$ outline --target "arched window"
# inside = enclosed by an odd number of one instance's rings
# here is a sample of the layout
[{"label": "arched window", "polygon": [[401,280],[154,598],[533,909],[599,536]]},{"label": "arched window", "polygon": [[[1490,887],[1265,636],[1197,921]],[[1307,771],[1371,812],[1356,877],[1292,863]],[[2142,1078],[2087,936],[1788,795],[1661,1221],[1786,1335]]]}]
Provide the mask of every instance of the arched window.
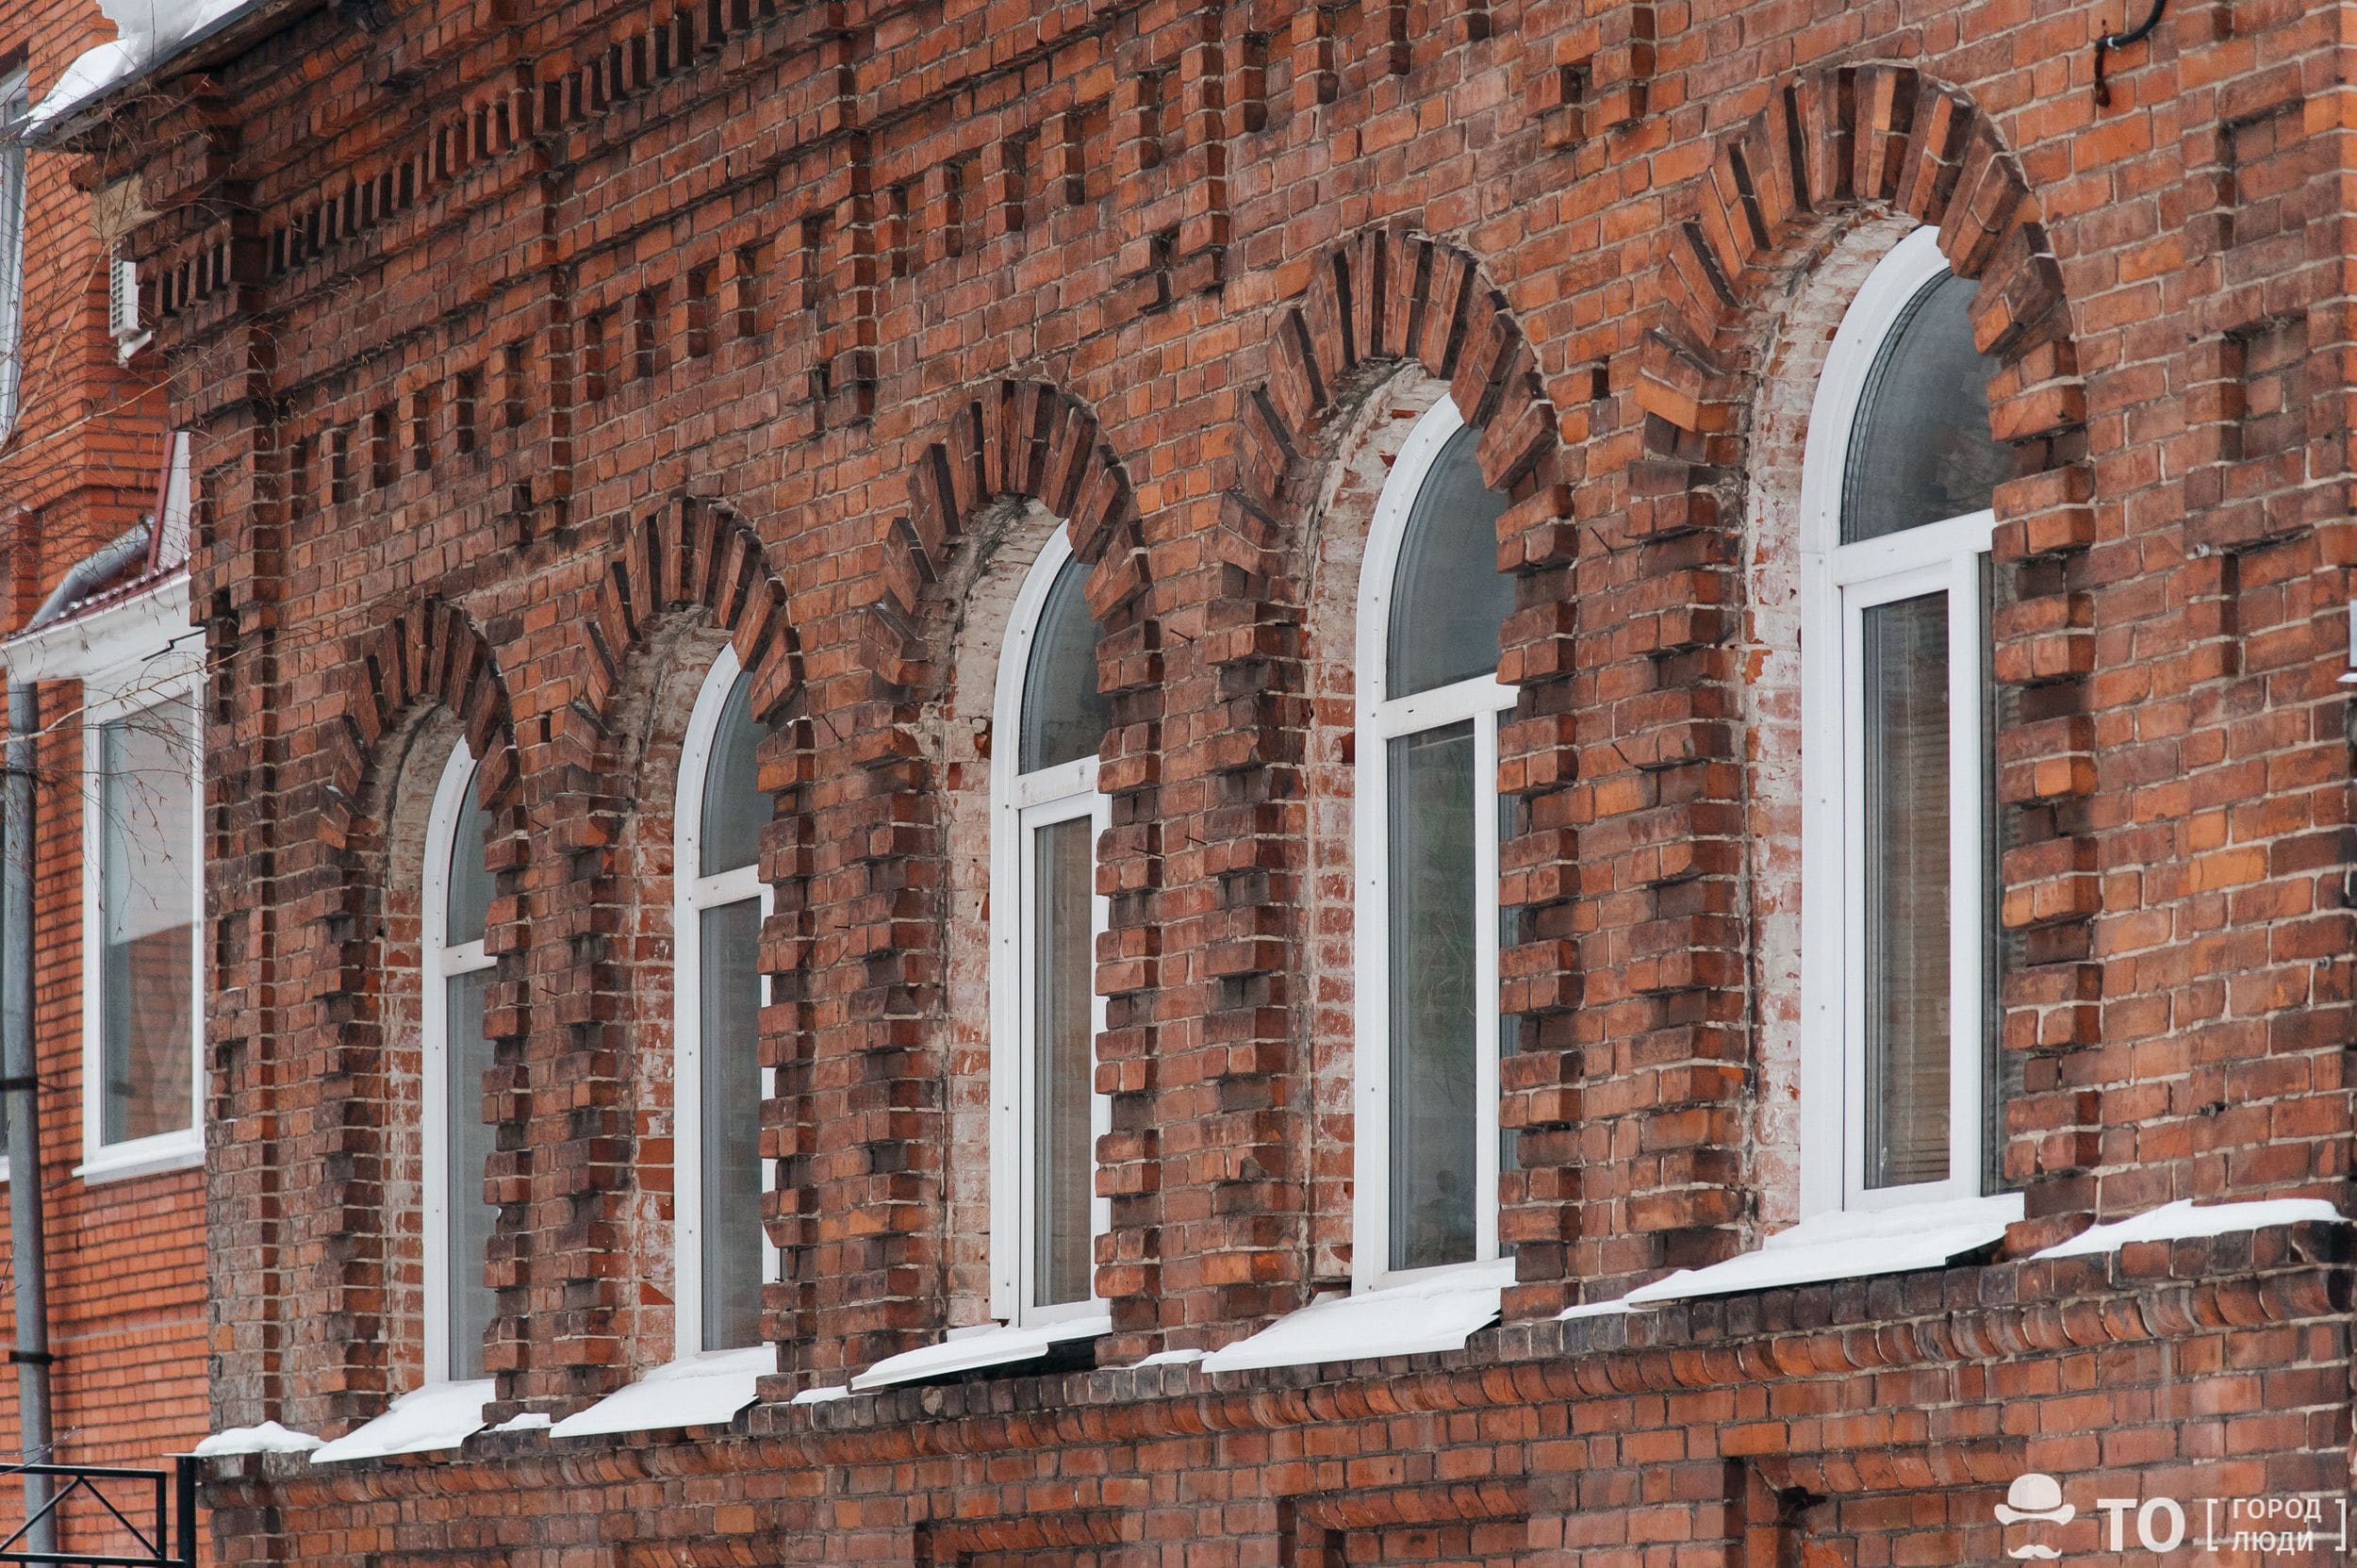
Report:
[{"label": "arched window", "polygon": [[493,1065],[485,1015],[496,962],[486,950],[485,938],[493,886],[487,853],[490,824],[476,797],[476,762],[463,738],[454,748],[440,776],[428,825],[422,884],[421,956],[422,1079],[421,1114],[425,1342],[425,1378],[428,1384],[482,1378],[485,1344],[496,1299],[486,1281],[486,1255],[497,1212],[484,1195],[494,1133],[484,1118],[485,1076]]},{"label": "arched window", "polygon": [[676,1025],[674,1076],[678,1349],[683,1355],[759,1345],[762,1286],[776,1271],[760,1216],[765,1180],[759,1147],[759,1110],[769,1087],[758,1052],[758,1016],[766,987],[759,964],[760,927],[774,896],[758,873],[761,828],[772,816],[771,798],[758,787],[757,749],[763,732],[751,716],[750,673],[741,670],[733,650],[724,650],[702,685],[686,731],[675,812],[674,913]]},{"label": "arched window", "polygon": [[1096,841],[1110,820],[1096,772],[1111,707],[1097,690],[1097,631],[1082,592],[1087,574],[1059,527],[1023,583],[1002,648],[993,727],[992,1001],[993,1312],[1021,1327],[1077,1317],[1094,1311],[1093,1237],[1106,1227],[1108,1204],[1095,1195],[1095,1141],[1108,1129],[1106,1101],[1094,1089],[1094,1043],[1104,1023],[1094,983],[1096,936],[1106,929],[1106,900],[1095,891]]},{"label": "arched window", "polygon": [[1358,864],[1354,1274],[1360,1288],[1377,1287],[1406,1274],[1497,1259],[1499,984],[1497,726],[1513,694],[1496,679],[1502,622],[1511,607],[1511,579],[1496,571],[1496,524],[1506,500],[1484,485],[1475,454],[1478,437],[1445,397],[1412,428],[1376,508],[1359,602],[1355,856]]},{"label": "arched window", "polygon": [[1813,408],[1803,499],[1804,873],[1804,1209],[1817,1212],[1981,1197],[1988,1188],[1997,962],[1988,569],[1993,486],[2011,472],[2007,454],[1990,437],[1986,385],[1996,365],[1975,349],[1969,308],[1976,286],[1948,272],[1932,229],[1917,229],[1876,267],[1839,326]]}]

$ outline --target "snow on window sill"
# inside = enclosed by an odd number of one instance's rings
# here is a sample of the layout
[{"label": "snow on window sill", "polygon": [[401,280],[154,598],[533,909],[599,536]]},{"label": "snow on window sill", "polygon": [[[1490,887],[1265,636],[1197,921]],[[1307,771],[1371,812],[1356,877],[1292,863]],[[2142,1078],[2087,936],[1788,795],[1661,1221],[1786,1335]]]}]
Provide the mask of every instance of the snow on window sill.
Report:
[{"label": "snow on window sill", "polygon": [[700,1353],[680,1358],[653,1369],[635,1382],[553,1425],[551,1436],[565,1438],[725,1426],[756,1398],[758,1378],[777,1370],[776,1349],[766,1345],[748,1348]]},{"label": "snow on window sill", "polygon": [[1512,1281],[1512,1264],[1509,1261],[1445,1271],[1392,1287],[1320,1298],[1252,1335],[1205,1356],[1198,1364],[1207,1374],[1437,1353],[1461,1349],[1473,1333],[1497,1320],[1505,1285]]},{"label": "snow on window sill", "polygon": [[2105,1253],[2140,1242],[2206,1238],[2228,1233],[2307,1223],[2341,1223],[2345,1218],[2332,1204],[2321,1199],[2272,1199],[2199,1206],[2185,1198],[2115,1223],[2099,1225],[2033,1255],[2033,1261]]},{"label": "snow on window sill", "polygon": [[321,1464],[455,1449],[483,1428],[482,1408],[494,1396],[495,1385],[491,1378],[433,1384],[397,1397],[384,1414],[312,1452],[312,1463]]},{"label": "snow on window sill", "polygon": [[992,1325],[951,1330],[941,1342],[885,1359],[850,1379],[849,1389],[859,1392],[1046,1357],[1056,1345],[1111,1332],[1110,1312],[1097,1312],[1031,1328]]},{"label": "snow on window sill", "polygon": [[1758,1249],[1700,1269],[1681,1270],[1630,1292],[1617,1301],[1573,1309],[1558,1316],[1594,1315],[1614,1306],[1634,1308],[1686,1299],[1937,1268],[1996,1244],[2023,1212],[2019,1194],[1872,1211],[1817,1214],[1766,1239]]},{"label": "snow on window sill", "polygon": [[226,1428],[202,1439],[190,1452],[199,1459],[261,1454],[311,1452],[322,1447],[322,1440],[310,1434],[292,1431],[273,1420],[251,1427]]},{"label": "snow on window sill", "polygon": [[92,1184],[201,1167],[206,1157],[202,1136],[191,1131],[142,1139],[133,1143],[92,1150],[71,1173],[78,1180]]}]

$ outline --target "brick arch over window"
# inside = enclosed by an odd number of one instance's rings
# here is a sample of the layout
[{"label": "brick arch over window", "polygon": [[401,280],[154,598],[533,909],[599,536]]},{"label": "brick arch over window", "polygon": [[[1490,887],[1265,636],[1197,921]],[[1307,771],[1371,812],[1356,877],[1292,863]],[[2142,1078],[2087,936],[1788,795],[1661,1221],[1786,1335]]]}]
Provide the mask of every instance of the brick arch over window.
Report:
[{"label": "brick arch over window", "polygon": [[[1662,308],[1640,349],[1635,399],[1646,414],[1646,459],[1630,470],[1626,540],[1685,550],[1679,572],[1634,589],[1648,618],[1672,614],[1714,683],[1731,692],[1736,673],[1706,661],[1726,647],[1739,619],[1724,612],[1740,595],[1742,468],[1777,283],[1814,262],[1825,238],[1860,214],[1903,214],[1934,228],[1952,270],[1978,284],[1971,310],[1976,342],[2000,364],[1987,385],[1993,436],[2015,453],[2015,478],[1996,487],[1994,677],[2008,689],[2037,687],[2036,723],[2001,718],[1998,747],[2003,840],[2001,917],[2021,954],[2003,976],[2003,1041],[2029,1069],[2009,1111],[2005,1175],[2027,1185],[2033,1232],[2068,1230],[2080,1155],[2093,1136],[2053,1058],[2093,1042],[2102,978],[2092,950],[2096,858],[2082,802],[2094,784],[2093,734],[2085,688],[2094,649],[2085,555],[2094,537],[2091,473],[2085,460],[2086,404],[2061,275],[2033,192],[1996,123],[1962,92],[1905,65],[1866,64],[1825,68],[1774,83],[1764,109],[1721,137],[1707,169],[1673,211],[1656,283]],[[1656,943],[1673,916],[1688,927],[1673,966],[1665,958],[1591,1006],[1650,1009],[1661,1028],[1681,1017],[1733,1017],[1723,1003],[1746,972],[1739,924],[1697,913],[1684,877],[1652,891]],[[1645,1203],[1661,1266],[1723,1252],[1739,1215],[1701,1183]],[[1596,790],[1643,789],[1644,760],[1674,743],[1699,761],[1739,764],[1729,732],[1687,721],[1611,736],[1619,780],[1597,768]],[[1737,1126],[1741,1086],[1728,1074],[1703,1099],[1722,1129]],[[1740,1169],[1744,1152],[1729,1143],[1693,1151],[1694,1168]],[[1618,1271],[1598,1260],[1588,1271],[1609,1284]],[[1698,821],[1673,836],[1709,837]]]},{"label": "brick arch over window", "polygon": [[[1224,689],[1254,692],[1266,720],[1242,736],[1226,770],[1253,801],[1267,804],[1301,797],[1306,574],[1298,573],[1310,486],[1328,462],[1345,415],[1398,370],[1413,365],[1444,386],[1462,417],[1484,431],[1476,452],[1486,484],[1510,498],[1498,525],[1498,569],[1517,574],[1517,609],[1503,628],[1499,679],[1521,688],[1516,714],[1500,728],[1500,791],[1523,798],[1518,833],[1501,845],[1502,905],[1517,912],[1517,940],[1500,953],[1502,1013],[1522,1019],[1520,1046],[1501,1065],[1501,1121],[1517,1131],[1518,1167],[1502,1176],[1500,1232],[1529,1287],[1516,1296],[1517,1312],[1556,1305],[1568,1266],[1576,1128],[1569,1023],[1581,991],[1572,937],[1577,845],[1573,799],[1574,569],[1579,554],[1571,480],[1581,470],[1528,338],[1475,258],[1438,239],[1394,225],[1369,229],[1314,258],[1303,293],[1275,313],[1267,381],[1244,392],[1239,481],[1223,500],[1230,557],[1247,564],[1246,582],[1213,616],[1222,635],[1211,650]],[[1247,933],[1213,964],[1237,995],[1299,968],[1298,933],[1252,900],[1265,899],[1264,880],[1225,879],[1212,891],[1227,921]],[[1306,1097],[1263,1088],[1249,1097],[1291,1109],[1294,1117],[1243,1116],[1229,1135],[1261,1169],[1284,1173],[1295,1195],[1308,1193]],[[1302,1246],[1270,1246],[1247,1282],[1220,1289],[1211,1321],[1245,1322],[1301,1305],[1312,1281],[1301,1277]],[[1224,855],[1237,865],[1299,846],[1273,846],[1262,817],[1248,817]],[[1245,1060],[1265,1079],[1307,1070],[1282,1040]]]},{"label": "brick arch over window", "polygon": [[[2051,444],[2023,454],[2025,472],[2069,461],[2055,442],[2084,425],[2085,413],[2061,278],[2035,198],[1995,124],[1964,94],[1904,65],[1831,67],[1777,84],[1767,107],[1721,139],[1686,211],[1672,223],[1656,282],[1663,313],[1644,344],[1637,393],[1639,404],[1676,432],[1702,437],[1736,431],[1744,422],[1762,279],[1805,261],[1805,240],[1844,211],[1871,206],[1905,214],[1935,228],[1952,270],[1980,285],[1971,308],[1976,340],[2003,366],[1989,387],[1993,432],[2003,442]],[[1678,445],[1657,431],[1650,445],[1667,452]]]},{"label": "brick arch over window", "polygon": [[[753,718],[778,726],[758,753],[777,815],[764,840],[765,866],[776,890],[775,913],[763,932],[763,959],[777,1003],[764,1022],[762,1051],[789,1106],[805,1091],[807,1032],[788,1026],[808,956],[803,787],[809,749],[804,726],[791,722],[801,689],[801,661],[784,588],[756,531],[725,505],[682,497],[624,525],[601,572],[592,614],[580,626],[579,695],[557,718],[563,729],[553,789],[561,791],[562,900],[569,942],[552,988],[562,998],[533,1053],[533,1073],[550,1091],[537,1098],[525,1147],[547,1152],[531,1197],[569,1216],[517,1274],[518,1309],[538,1322],[568,1322],[563,1348],[526,1337],[515,1376],[501,1391],[503,1409],[567,1412],[612,1391],[634,1376],[632,1325],[642,1282],[633,1258],[618,1257],[610,1238],[634,1233],[627,1209],[638,1183],[638,1081],[627,967],[617,951],[637,897],[618,859],[638,803],[668,782],[640,779],[619,713],[626,692],[654,685],[661,672],[636,668],[665,655],[654,640],[664,627],[697,619],[727,635],[750,681]],[[773,1233],[784,1202],[790,1226],[796,1188],[767,1198]]]},{"label": "brick arch over window", "polygon": [[[830,934],[808,1026],[827,1041],[826,1091],[804,1101],[785,1132],[785,1181],[808,1193],[809,1211],[787,1243],[797,1276],[814,1282],[797,1300],[803,1315],[785,1355],[802,1381],[824,1382],[938,1337],[948,1311],[949,1184],[942,924],[948,909],[947,821],[933,711],[948,688],[965,609],[959,591],[997,540],[1001,508],[1026,501],[1060,520],[1087,573],[1085,598],[1100,629],[1099,685],[1114,701],[1114,718],[1100,752],[1099,787],[1112,798],[1109,831],[1100,844],[1099,887],[1111,887],[1111,952],[1101,949],[1096,982],[1108,999],[1098,1082],[1112,1084],[1112,1132],[1099,1150],[1112,1196],[1113,1267],[1097,1271],[1120,1335],[1148,1331],[1158,1287],[1152,996],[1157,982],[1161,650],[1143,529],[1129,480],[1088,406],[1050,383],[1007,379],[964,391],[909,454],[905,512],[890,518],[881,563],[882,592],[863,612],[857,657],[830,710],[859,711],[859,722],[815,817],[814,877],[831,891],[819,918]],[[912,1301],[910,1279],[929,1281]]]},{"label": "brick arch over window", "polygon": [[[433,791],[441,758],[409,760],[419,730],[436,708],[454,718],[478,764],[477,797],[498,832],[488,850],[496,895],[485,945],[499,957],[498,976],[486,1002],[486,1022],[502,1063],[519,1061],[529,1024],[524,969],[530,939],[519,894],[526,858],[524,789],[504,682],[492,648],[462,606],[428,600],[361,638],[346,664],[340,713],[325,728],[326,780],[314,831],[337,866],[334,896],[305,932],[321,980],[314,990],[333,1026],[310,1097],[316,1114],[296,1135],[291,1160],[321,1168],[326,1200],[310,1211],[317,1231],[290,1237],[298,1299],[321,1305],[308,1319],[322,1327],[311,1386],[322,1395],[321,1418],[331,1428],[371,1418],[402,1389],[391,1356],[396,1230],[387,1205],[396,1150],[388,1042],[385,898],[408,873],[394,858],[413,847],[391,836],[396,815],[423,815],[395,794]],[[493,1178],[505,1179],[527,1156],[502,1152],[493,1158]]]}]

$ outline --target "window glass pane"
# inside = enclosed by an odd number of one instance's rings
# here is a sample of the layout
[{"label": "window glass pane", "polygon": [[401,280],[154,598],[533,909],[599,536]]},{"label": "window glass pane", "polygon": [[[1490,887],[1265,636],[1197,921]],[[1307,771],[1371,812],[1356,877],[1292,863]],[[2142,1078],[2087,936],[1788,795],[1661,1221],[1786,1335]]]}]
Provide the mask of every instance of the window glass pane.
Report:
[{"label": "window glass pane", "polygon": [[1093,819],[1080,817],[1033,830],[1033,1036],[1030,1058],[1032,1287],[1034,1306],[1086,1300],[1092,1296],[1093,1094]]},{"label": "window glass pane", "polygon": [[486,1001],[496,971],[487,966],[452,977],[446,982],[447,1059],[448,1261],[451,1377],[458,1381],[483,1376],[484,1342],[494,1312],[495,1296],[485,1281],[486,1259],[497,1210],[485,1197],[486,1171],[494,1145],[494,1131],[484,1119],[484,1081],[493,1061],[485,1031]]},{"label": "window glass pane", "polygon": [[758,863],[760,828],[772,816],[769,797],[759,790],[756,753],[761,733],[751,718],[750,703],[750,672],[738,676],[723,705],[705,772],[700,826],[700,875],[709,876]]},{"label": "window glass pane", "polygon": [[1471,1261],[1476,1252],[1475,1181],[1479,1118],[1476,1101],[1476,1004],[1475,751],[1473,724],[1465,721],[1392,740],[1389,758],[1390,1147],[1390,1267],[1408,1269]]},{"label": "window glass pane", "polygon": [[446,905],[445,944],[453,948],[483,939],[494,883],[487,865],[489,820],[477,800],[474,773],[470,775],[453,834]]},{"label": "window glass pane", "polygon": [[1098,692],[1097,649],[1100,635],[1083,596],[1087,569],[1074,557],[1061,569],[1045,602],[1034,633],[1024,679],[1018,770],[1026,773],[1098,754],[1111,721],[1111,701]]},{"label": "window glass pane", "polygon": [[100,732],[103,954],[101,958],[104,1081],[102,1137],[109,1145],[191,1127],[193,1057],[192,977],[196,889],[193,844],[195,801],[195,709],[189,699],[173,699],[103,726]]},{"label": "window glass pane", "polygon": [[1865,947],[1866,1186],[1878,1188],[1945,1180],[1949,1174],[1950,989],[1950,722],[1946,596],[1935,593],[1862,611]]},{"label": "window glass pane", "polygon": [[1968,308],[1977,285],[1944,272],[1917,294],[1882,347],[1868,380],[1847,454],[1841,522],[1843,543],[1871,538],[1988,508],[1994,485],[2011,474],[2010,456],[1991,438],[1986,381],[1999,367],[1974,346]]},{"label": "window glass pane", "polygon": [[700,911],[700,1080],[701,1114],[702,1343],[706,1349],[735,1348],[760,1344],[760,1293],[765,1238],[761,1223],[760,1107],[764,1093],[757,1048],[759,900],[754,899]]},{"label": "window glass pane", "polygon": [[1418,491],[1403,538],[1390,604],[1387,696],[1396,698],[1495,672],[1499,661],[1501,626],[1513,604],[1512,578],[1496,571],[1496,524],[1507,500],[1484,486],[1475,454],[1480,432],[1468,426],[1449,440]]}]

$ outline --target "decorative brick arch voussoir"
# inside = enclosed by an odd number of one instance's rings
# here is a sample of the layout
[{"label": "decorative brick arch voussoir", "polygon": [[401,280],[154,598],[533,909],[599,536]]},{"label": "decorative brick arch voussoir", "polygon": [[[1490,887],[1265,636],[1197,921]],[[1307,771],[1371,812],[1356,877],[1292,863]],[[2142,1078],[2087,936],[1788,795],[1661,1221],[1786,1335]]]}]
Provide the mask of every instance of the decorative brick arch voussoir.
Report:
[{"label": "decorative brick arch voussoir", "polygon": [[[2102,982],[2090,932],[2101,900],[2095,847],[2084,804],[2098,776],[2086,693],[2094,649],[2092,601],[2084,580],[2085,553],[2096,537],[2092,475],[2084,454],[2086,399],[2074,351],[2069,305],[2036,197],[1996,124],[1965,93],[1904,64],[1868,63],[1822,68],[1775,84],[1764,109],[1724,135],[1668,235],[1656,281],[1661,313],[1643,343],[1637,390],[1652,460],[1633,469],[1627,531],[1636,539],[1732,528],[1771,279],[1807,262],[1808,239],[1846,212],[1876,206],[1934,226],[1951,269],[1979,284],[1970,308],[1976,343],[2000,365],[1987,385],[1992,436],[2014,451],[2016,477],[1995,487],[1993,675],[2006,688],[2040,687],[2041,724],[1999,723],[2000,801],[2004,810],[2001,919],[2025,954],[2004,973],[2002,1031],[2007,1052],[2054,1056],[2095,1044]],[[2008,1108],[2004,1174],[2027,1193],[2029,1216],[2012,1245],[2034,1247],[2074,1230],[2085,1197],[2081,1165],[2055,1161],[2054,1149],[2095,1147],[2085,1103],[2051,1085],[2020,1094]]]},{"label": "decorative brick arch voussoir", "polygon": [[2061,277],[2034,196],[1999,130],[1967,95],[1905,65],[1864,64],[1825,68],[1776,84],[1764,109],[1722,137],[1706,173],[1693,184],[1688,211],[1670,227],[1656,280],[1662,318],[1644,342],[1637,391],[1639,404],[1674,429],[1707,437],[1739,429],[1749,394],[1744,353],[1765,274],[1801,260],[1795,241],[1847,208],[1878,205],[1936,227],[1952,270],[1980,284],[1971,308],[1977,342],[2004,367],[1990,384],[1992,424],[1999,440],[2019,443],[2077,428],[2086,418]]},{"label": "decorative brick arch voussoir", "polygon": [[[429,599],[363,638],[348,662],[341,713],[325,727],[326,780],[314,831],[333,855],[339,892],[314,920],[309,934],[318,978],[312,990],[332,1023],[314,1130],[293,1157],[321,1164],[329,1195],[321,1212],[338,1217],[335,1230],[318,1237],[314,1287],[323,1296],[323,1316],[343,1333],[343,1364],[319,1366],[329,1423],[349,1425],[376,1415],[398,1388],[385,1351],[391,1337],[386,1318],[395,1226],[384,1208],[387,1175],[394,1160],[386,1059],[383,933],[370,917],[369,880],[380,898],[393,871],[386,831],[392,808],[385,770],[400,762],[395,741],[416,711],[437,705],[456,718],[478,765],[477,796],[497,830],[488,856],[507,919],[496,902],[485,942],[500,962],[485,1015],[496,1050],[512,1057],[528,1028],[523,963],[529,945],[519,891],[526,844],[522,780],[504,682],[492,650],[470,617],[456,603]],[[494,1176],[520,1156],[495,1154]],[[385,801],[372,819],[362,802]]]},{"label": "decorative brick arch voussoir", "polygon": [[752,705],[756,719],[768,719],[793,696],[800,682],[799,649],[789,619],[786,589],[773,570],[760,536],[725,506],[684,496],[633,524],[602,572],[594,618],[584,630],[587,646],[582,707],[603,727],[634,654],[640,651],[658,619],[680,610],[701,609],[731,638],[742,668],[753,672]]},{"label": "decorative brick arch voussoir", "polygon": [[1246,394],[1243,417],[1246,437],[1241,476],[1244,500],[1263,515],[1275,514],[1352,389],[1402,364],[1418,363],[1444,384],[1466,422],[1485,427],[1478,454],[1487,485],[1525,502],[1533,487],[1544,491],[1558,477],[1558,418],[1543,388],[1535,355],[1501,293],[1488,283],[1475,258],[1437,239],[1402,228],[1371,228],[1317,257],[1305,296],[1279,310],[1274,327],[1268,381]]},{"label": "decorative brick arch voussoir", "polygon": [[[890,553],[882,613],[908,628],[924,618],[925,586],[939,579],[972,521],[995,501],[1030,499],[1064,522],[1075,555],[1092,569],[1086,590],[1092,615],[1113,635],[1144,622],[1148,578],[1144,535],[1128,475],[1102,438],[1096,418],[1080,402],[1047,383],[1001,381],[983,389],[953,411],[940,437],[925,446],[908,479],[909,511],[893,522],[900,549]],[[894,685],[923,685],[923,679],[897,661],[886,677]]]}]

